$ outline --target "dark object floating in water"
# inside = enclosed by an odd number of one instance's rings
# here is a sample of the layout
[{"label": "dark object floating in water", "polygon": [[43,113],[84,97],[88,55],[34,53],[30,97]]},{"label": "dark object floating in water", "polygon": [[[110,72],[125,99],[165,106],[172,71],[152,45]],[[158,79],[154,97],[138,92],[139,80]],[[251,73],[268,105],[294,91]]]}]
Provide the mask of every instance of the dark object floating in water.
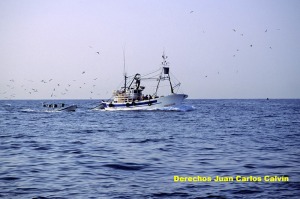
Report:
[{"label": "dark object floating in water", "polygon": [[43,103],[43,107],[44,107],[51,111],[69,111],[67,112],[75,111],[77,109],[77,105],[73,105],[67,106],[63,103],[51,104],[49,104]]},{"label": "dark object floating in water", "polygon": [[103,104],[101,104],[93,108],[90,109],[94,110],[98,110],[103,109],[105,108]]},{"label": "dark object floating in water", "polygon": [[0,180],[10,181],[13,180],[18,180],[21,178],[10,176],[6,176],[8,177],[4,177],[0,178]]},{"label": "dark object floating in water", "polygon": [[140,170],[145,168],[145,165],[141,165],[132,163],[123,163],[119,164],[106,164],[103,166],[107,167],[120,170]]}]

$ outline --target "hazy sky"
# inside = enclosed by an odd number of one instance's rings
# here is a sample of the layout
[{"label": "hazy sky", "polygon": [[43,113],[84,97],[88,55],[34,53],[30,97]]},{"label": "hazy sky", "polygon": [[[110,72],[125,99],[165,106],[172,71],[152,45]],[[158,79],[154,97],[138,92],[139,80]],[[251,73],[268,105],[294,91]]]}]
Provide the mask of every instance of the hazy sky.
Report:
[{"label": "hazy sky", "polygon": [[171,71],[181,83],[181,91],[193,98],[300,98],[300,0],[147,0],[0,0],[0,99],[98,99],[109,98],[113,90],[117,89],[123,77],[123,50],[125,46],[126,58],[126,69],[128,74],[152,72],[160,67],[161,57],[164,49],[169,58]]}]

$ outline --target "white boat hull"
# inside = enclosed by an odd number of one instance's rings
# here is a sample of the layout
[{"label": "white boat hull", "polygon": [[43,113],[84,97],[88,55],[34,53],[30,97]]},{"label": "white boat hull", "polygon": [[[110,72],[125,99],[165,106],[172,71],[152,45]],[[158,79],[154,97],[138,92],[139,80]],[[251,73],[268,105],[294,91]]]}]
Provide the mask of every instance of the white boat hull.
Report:
[{"label": "white boat hull", "polygon": [[109,111],[116,110],[153,110],[160,109],[168,107],[172,107],[180,105],[184,99],[188,97],[187,95],[183,94],[171,94],[169,95],[157,98],[146,100],[136,101],[133,103],[116,103],[106,102],[102,102],[104,109]]}]

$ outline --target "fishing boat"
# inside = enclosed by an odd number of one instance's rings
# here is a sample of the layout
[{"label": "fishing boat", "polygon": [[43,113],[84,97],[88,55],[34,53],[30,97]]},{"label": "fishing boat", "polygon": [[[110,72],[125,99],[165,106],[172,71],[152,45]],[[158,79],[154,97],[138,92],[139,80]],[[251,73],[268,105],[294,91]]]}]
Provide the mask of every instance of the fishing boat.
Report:
[{"label": "fishing boat", "polygon": [[51,104],[43,103],[43,108],[44,106],[47,110],[48,111],[64,111],[71,112],[76,111],[77,107],[77,105],[73,105],[67,106],[63,103],[53,103]]},{"label": "fishing boat", "polygon": [[[187,98],[189,95],[176,93],[175,89],[179,88],[180,83],[173,85],[171,80],[169,64],[167,61],[168,56],[162,55],[163,60],[162,63],[162,67],[158,70],[158,74],[154,75],[157,71],[144,75],[137,73],[133,76],[127,76],[124,71],[124,86],[120,89],[113,92],[112,98],[106,101],[102,101],[99,107],[106,110],[154,110],[169,107],[175,107],[182,104],[183,100]],[[144,95],[146,88],[142,83],[144,81],[155,81],[156,84],[151,94]],[[167,95],[160,95],[159,92],[163,81],[167,81],[168,90],[169,90]]]}]

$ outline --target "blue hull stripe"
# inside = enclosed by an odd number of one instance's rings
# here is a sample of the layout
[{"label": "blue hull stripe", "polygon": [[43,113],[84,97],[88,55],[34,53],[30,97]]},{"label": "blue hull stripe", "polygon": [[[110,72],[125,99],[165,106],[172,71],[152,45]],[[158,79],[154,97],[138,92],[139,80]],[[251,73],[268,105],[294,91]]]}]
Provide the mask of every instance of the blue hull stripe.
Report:
[{"label": "blue hull stripe", "polygon": [[[152,105],[157,104],[157,100],[155,100],[151,101],[137,102],[133,105],[132,103],[128,103],[130,105],[126,106],[127,103],[120,104],[118,104],[112,103],[113,106],[111,107],[130,107],[134,106],[147,105],[151,104]],[[109,105],[110,103],[105,102],[102,104],[106,107],[104,108],[109,107]]]}]

